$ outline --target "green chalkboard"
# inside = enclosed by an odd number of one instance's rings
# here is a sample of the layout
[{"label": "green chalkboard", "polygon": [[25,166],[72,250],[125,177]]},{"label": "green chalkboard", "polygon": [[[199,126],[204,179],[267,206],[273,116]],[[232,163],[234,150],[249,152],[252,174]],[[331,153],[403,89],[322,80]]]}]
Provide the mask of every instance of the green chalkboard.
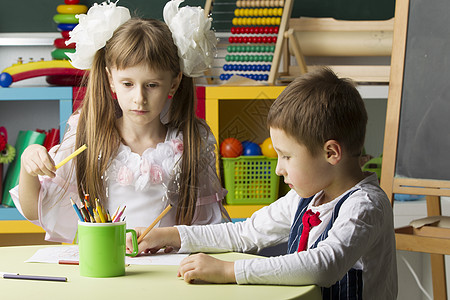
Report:
[{"label": "green chalkboard", "polygon": [[[0,32],[53,32],[57,31],[57,26],[53,20],[53,16],[57,13],[56,9],[58,5],[63,5],[65,0],[1,0],[0,13]],[[162,19],[162,14],[163,8],[167,0],[119,0],[118,5],[129,8],[133,16],[149,18]],[[185,0],[182,6],[186,5],[193,6],[204,6],[205,0]],[[100,0],[80,0],[80,4],[83,4],[89,7],[96,3],[100,3],[104,1]]]},{"label": "green chalkboard", "polygon": [[[383,20],[392,18],[394,14],[395,0],[295,0],[293,8],[292,17],[332,17],[343,20]],[[53,17],[56,13],[56,6],[64,4],[64,0],[1,0],[0,13],[0,32],[53,32],[57,31],[56,25],[53,21]],[[148,18],[162,19],[162,14],[163,8],[167,0],[120,0],[118,4],[129,8],[133,15]],[[214,24],[215,29],[219,31],[228,31],[231,26],[231,20],[233,16],[233,12],[236,7],[236,0],[215,0],[212,13],[214,18],[218,23]],[[185,0],[182,5],[199,6],[204,7],[206,0]],[[80,4],[83,4],[89,7],[94,3],[99,3],[103,1],[99,0],[80,0]]]}]

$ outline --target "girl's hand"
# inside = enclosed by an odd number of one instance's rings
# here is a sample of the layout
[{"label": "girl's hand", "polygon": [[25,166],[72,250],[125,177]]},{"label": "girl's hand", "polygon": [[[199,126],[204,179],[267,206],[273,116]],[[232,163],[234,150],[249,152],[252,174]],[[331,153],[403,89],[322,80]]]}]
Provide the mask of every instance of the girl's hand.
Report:
[{"label": "girl's hand", "polygon": [[[153,254],[159,251],[161,248],[165,247],[164,252],[168,253],[172,251],[174,247],[179,248],[181,247],[181,243],[179,234],[177,228],[173,227],[162,227],[158,228],[153,228],[144,238],[138,245],[138,253],[151,253]],[[133,248],[131,234],[127,234],[126,245],[128,253],[131,253]],[[135,229],[138,239],[146,229],[145,227],[136,227]]]},{"label": "girl's hand", "polygon": [[234,271],[234,262],[228,262],[217,259],[203,253],[198,253],[185,258],[180,264],[177,277],[183,277],[184,281],[191,283],[195,280],[204,281],[214,283],[236,283]]},{"label": "girl's hand", "polygon": [[39,175],[45,175],[54,178],[56,169],[55,168],[55,164],[53,160],[48,153],[47,149],[43,145],[34,144],[27,147],[24,151],[21,157],[21,167],[25,172],[31,176],[35,177]]}]

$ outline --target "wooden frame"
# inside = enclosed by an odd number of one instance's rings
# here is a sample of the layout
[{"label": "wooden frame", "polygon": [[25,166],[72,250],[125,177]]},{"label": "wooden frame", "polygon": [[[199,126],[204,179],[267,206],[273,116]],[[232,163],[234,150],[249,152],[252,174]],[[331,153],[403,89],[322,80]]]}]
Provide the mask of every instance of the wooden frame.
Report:
[{"label": "wooden frame", "polygon": [[[390,129],[385,131],[381,180],[381,186],[389,197],[393,206],[393,193],[427,195],[427,216],[441,216],[440,196],[450,196],[450,182],[442,180],[395,178],[400,117],[405,59],[410,0],[399,0],[396,2],[393,47],[386,121],[386,128]],[[402,250],[430,253],[431,262],[434,299],[447,299],[447,293],[444,254],[450,254],[450,229],[438,228],[431,226],[425,226],[420,229],[415,229],[410,226],[396,229],[396,241],[397,249]]]},{"label": "wooden frame", "polygon": [[[295,77],[320,66],[307,66],[305,62],[305,56],[346,56],[350,57],[357,56],[390,56],[392,47],[392,38],[394,23],[394,19],[378,21],[345,21],[328,18],[302,18],[291,18],[284,34],[283,55],[283,63],[282,70],[278,77],[290,81]],[[330,65],[328,66],[341,76],[350,78],[359,82],[376,82],[385,83],[389,82],[390,65]],[[298,66],[291,66],[290,61],[291,54],[296,58]],[[274,58],[274,63],[271,69],[278,70],[278,61]]]}]

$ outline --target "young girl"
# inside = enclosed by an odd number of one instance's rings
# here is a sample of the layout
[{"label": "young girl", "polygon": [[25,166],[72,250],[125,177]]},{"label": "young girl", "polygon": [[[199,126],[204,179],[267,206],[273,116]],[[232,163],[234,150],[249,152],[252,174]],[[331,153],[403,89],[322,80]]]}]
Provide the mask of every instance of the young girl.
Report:
[{"label": "young girl", "polygon": [[[76,42],[77,48],[71,60],[75,67],[90,69],[85,99],[81,108],[71,116],[68,122],[69,127],[62,143],[47,152],[43,146],[30,145],[22,154],[19,186],[11,191],[16,205],[26,218],[43,227],[47,233],[46,240],[70,242],[74,239],[77,228],[77,217],[69,199],[78,200],[88,193],[91,198],[99,198],[103,205],[111,214],[119,207],[126,207],[125,214],[128,228],[150,225],[169,203],[175,207],[161,220],[160,225],[220,223],[226,212],[221,204],[226,192],[221,186],[215,170],[215,139],[206,124],[195,116],[196,99],[193,80],[190,76],[201,74],[213,58],[216,39],[210,30],[209,20],[204,17],[203,10],[187,7],[178,10],[179,0],[170,2],[166,5],[164,14],[167,25],[161,21],[130,18],[128,10],[113,3],[92,6],[86,15],[80,16],[80,23],[72,33],[70,42]],[[195,41],[188,35],[173,32],[168,28],[175,20],[196,14],[203,24],[188,23],[195,28],[183,28],[198,34]],[[88,149],[56,171],[54,166],[85,143]],[[99,49],[90,49],[96,44]]]}]

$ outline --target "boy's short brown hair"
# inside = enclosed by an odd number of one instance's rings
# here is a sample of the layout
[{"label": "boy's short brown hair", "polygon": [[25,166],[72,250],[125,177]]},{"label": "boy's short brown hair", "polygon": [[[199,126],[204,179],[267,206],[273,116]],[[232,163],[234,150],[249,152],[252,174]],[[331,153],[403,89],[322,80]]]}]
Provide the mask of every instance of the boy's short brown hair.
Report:
[{"label": "boy's short brown hair", "polygon": [[315,156],[327,140],[337,140],[350,156],[360,155],[364,144],[367,119],[367,113],[362,99],[353,82],[348,79],[338,78],[335,73],[328,68],[323,68],[301,76],[288,85],[284,91],[279,95],[270,108],[267,121],[269,127],[283,130],[302,144]]}]

